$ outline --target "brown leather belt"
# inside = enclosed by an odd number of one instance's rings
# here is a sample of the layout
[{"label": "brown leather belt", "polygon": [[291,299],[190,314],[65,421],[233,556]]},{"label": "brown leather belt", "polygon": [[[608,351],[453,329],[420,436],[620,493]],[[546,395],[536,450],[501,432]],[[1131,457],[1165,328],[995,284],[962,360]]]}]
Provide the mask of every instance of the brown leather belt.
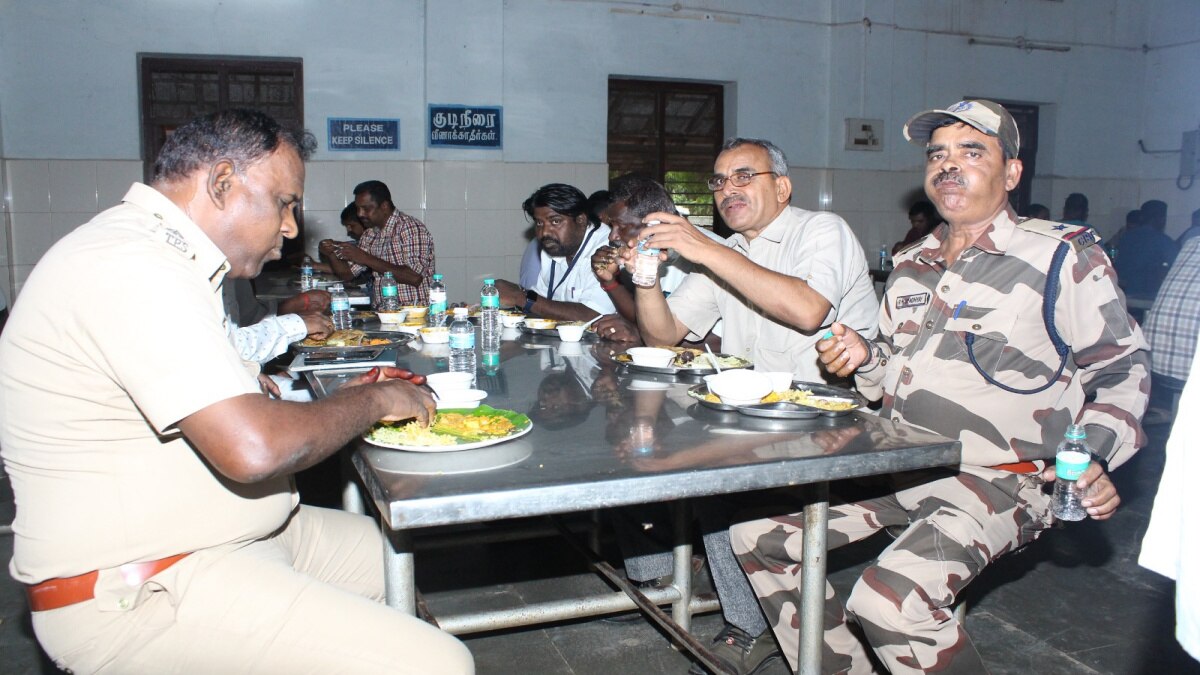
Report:
[{"label": "brown leather belt", "polygon": [[[87,573],[67,578],[59,578],[51,579],[26,587],[29,604],[32,611],[37,612],[58,609],[94,598],[94,589],[98,576],[98,571],[92,571]],[[157,560],[123,565],[117,568],[126,584],[132,588],[139,586],[148,579],[170,567],[191,553],[184,553]]]},{"label": "brown leather belt", "polygon": [[991,466],[989,468],[1002,471],[1007,471],[1022,474],[1031,474],[1040,472],[1037,466],[1033,461],[1025,461],[1023,462],[1011,463]]}]

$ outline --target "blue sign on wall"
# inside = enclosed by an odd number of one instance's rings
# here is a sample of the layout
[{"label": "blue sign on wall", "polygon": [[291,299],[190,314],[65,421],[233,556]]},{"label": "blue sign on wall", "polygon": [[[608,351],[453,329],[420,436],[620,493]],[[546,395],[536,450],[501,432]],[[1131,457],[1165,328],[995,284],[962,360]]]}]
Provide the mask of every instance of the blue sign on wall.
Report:
[{"label": "blue sign on wall", "polygon": [[482,106],[436,105],[430,104],[429,109],[429,125],[428,146],[433,147],[461,147],[495,149],[502,149],[502,106]]},{"label": "blue sign on wall", "polygon": [[328,118],[328,150],[398,150],[400,146],[398,119],[354,119]]}]

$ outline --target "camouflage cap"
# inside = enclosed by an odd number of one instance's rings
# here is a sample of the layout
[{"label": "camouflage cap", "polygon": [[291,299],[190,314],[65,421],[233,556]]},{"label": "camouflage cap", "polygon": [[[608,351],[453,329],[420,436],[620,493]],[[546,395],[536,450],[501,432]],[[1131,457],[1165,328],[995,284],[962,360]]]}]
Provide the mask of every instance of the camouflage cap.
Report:
[{"label": "camouflage cap", "polygon": [[985,134],[998,138],[1007,154],[1013,158],[1017,157],[1020,145],[1019,133],[1014,119],[1000,104],[986,100],[965,100],[954,104],[945,109],[937,109],[921,112],[909,119],[904,128],[905,138],[914,144],[927,145],[934,129],[940,126],[946,117],[954,118],[972,127]]}]

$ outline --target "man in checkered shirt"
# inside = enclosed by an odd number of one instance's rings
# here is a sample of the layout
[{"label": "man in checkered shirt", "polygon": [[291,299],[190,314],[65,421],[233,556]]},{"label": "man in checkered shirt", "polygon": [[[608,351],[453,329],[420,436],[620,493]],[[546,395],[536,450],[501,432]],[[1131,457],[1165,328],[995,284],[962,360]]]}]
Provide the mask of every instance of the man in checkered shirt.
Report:
[{"label": "man in checkered shirt", "polygon": [[358,243],[323,240],[318,250],[328,257],[334,273],[342,279],[348,281],[368,270],[372,272],[370,288],[373,307],[381,300],[381,282],[387,272],[391,272],[399,287],[399,299],[402,305],[427,305],[430,282],[435,269],[434,241],[430,233],[422,222],[396,209],[387,186],[380,181],[373,180],[361,183],[354,188],[355,202],[358,216],[366,229]]},{"label": "man in checkered shirt", "polygon": [[1163,383],[1180,390],[1190,371],[1200,331],[1200,237],[1193,237],[1186,242],[1167,274],[1145,319],[1144,331],[1150,343],[1152,372],[1156,384]]}]

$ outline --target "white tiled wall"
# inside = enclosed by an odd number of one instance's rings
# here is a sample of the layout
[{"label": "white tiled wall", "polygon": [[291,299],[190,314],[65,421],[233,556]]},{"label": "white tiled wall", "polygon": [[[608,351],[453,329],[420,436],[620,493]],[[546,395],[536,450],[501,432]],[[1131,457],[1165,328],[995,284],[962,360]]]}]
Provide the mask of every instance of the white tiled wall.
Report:
[{"label": "white tiled wall", "polygon": [[0,160],[0,178],[4,187],[4,228],[1,284],[11,301],[16,296],[32,268],[54,242],[103,210],[117,204],[131,183],[142,179],[142,163],[136,161],[52,160]]},{"label": "white tiled wall", "polygon": [[[318,161],[307,164],[305,207],[306,244],[314,255],[320,239],[347,237],[337,218],[359,182],[376,178],[388,184],[397,207],[426,223],[434,237],[438,268],[445,276],[452,301],[472,301],[485,276],[516,280],[528,225],[519,204],[540,186],[554,181],[572,184],[589,194],[607,185],[607,165],[589,163],[516,163],[421,161],[404,162]],[[130,183],[142,179],[142,165],[139,161],[0,160],[0,183],[5,190],[0,220],[0,287],[13,299],[35,263],[53,243],[98,212],[118,203]],[[907,208],[916,199],[922,198],[920,171],[839,170],[792,167],[793,204],[809,210],[833,210],[848,221],[870,258],[879,247],[899,240],[907,230]],[[1200,207],[1200,190],[1180,192],[1172,182],[1049,177],[1034,179],[1033,200],[1048,205],[1057,217],[1067,193],[1079,191],[1089,196],[1092,222],[1104,235],[1112,234],[1123,222],[1125,213],[1146,199],[1163,198],[1171,204],[1167,232],[1174,236],[1187,227],[1192,210]]]}]

